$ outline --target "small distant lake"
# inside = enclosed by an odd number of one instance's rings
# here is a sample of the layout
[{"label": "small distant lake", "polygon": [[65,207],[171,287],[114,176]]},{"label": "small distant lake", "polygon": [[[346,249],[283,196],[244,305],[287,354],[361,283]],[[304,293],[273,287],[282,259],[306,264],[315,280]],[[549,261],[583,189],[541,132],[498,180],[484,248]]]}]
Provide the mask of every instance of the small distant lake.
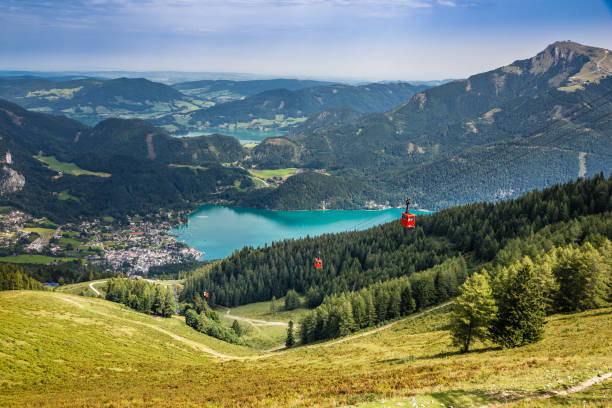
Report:
[{"label": "small distant lake", "polygon": [[[225,258],[235,250],[248,246],[259,247],[279,240],[355,230],[362,230],[400,218],[403,209],[389,209],[372,211],[364,210],[291,211],[277,211],[209,205],[204,205],[189,216],[187,224],[173,229],[172,233],[178,236],[177,239],[205,253],[202,259],[214,259]],[[423,212],[411,211],[418,214],[423,214]]]},{"label": "small distant lake", "polygon": [[217,133],[234,137],[239,140],[241,144],[258,143],[269,137],[274,137],[286,134],[288,132],[278,131],[267,131],[255,129],[239,129],[217,128],[207,128],[206,130],[194,132],[189,132],[188,134],[180,135],[176,135],[176,137],[191,137],[215,134]]}]

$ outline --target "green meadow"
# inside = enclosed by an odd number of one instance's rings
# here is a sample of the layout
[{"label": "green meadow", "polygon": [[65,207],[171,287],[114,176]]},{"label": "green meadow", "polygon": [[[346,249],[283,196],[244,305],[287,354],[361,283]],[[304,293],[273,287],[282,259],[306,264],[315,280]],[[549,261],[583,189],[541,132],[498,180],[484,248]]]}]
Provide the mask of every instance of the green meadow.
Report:
[{"label": "green meadow", "polygon": [[58,262],[67,262],[72,261],[78,258],[64,257],[53,257],[44,255],[32,254],[21,254],[10,256],[0,257],[0,262],[14,263],[25,264],[42,264],[47,265],[57,261]]},{"label": "green meadow", "polygon": [[[33,157],[47,165],[49,169],[59,172],[76,176],[84,175],[100,177],[106,178],[111,176],[111,174],[102,172],[95,172],[82,169],[73,163],[65,162],[61,162],[57,160],[54,156],[44,156],[40,153]],[[67,194],[64,199],[70,198]]]},{"label": "green meadow", "polygon": [[[161,318],[142,314],[115,303],[57,292],[6,291],[0,294],[0,406],[13,407],[116,407],[321,406],[412,406],[414,400],[420,406],[475,406],[520,401],[518,406],[546,406],[550,404],[604,406],[609,402],[604,395],[611,385],[609,380],[588,390],[547,400],[524,400],[554,391],[561,391],[608,371],[612,364],[612,307],[574,314],[554,315],[548,318],[544,338],[541,342],[514,349],[501,349],[486,343],[476,344],[473,352],[461,354],[451,347],[448,329],[448,307],[402,319],[391,324],[347,338],[274,352],[261,352],[256,349],[228,344],[199,333],[186,326],[181,317]],[[235,312],[265,317],[265,305],[250,305]]]},{"label": "green meadow", "polygon": [[297,168],[281,168],[283,169],[263,170],[249,170],[250,173],[255,176],[264,179],[268,179],[276,177],[286,178],[292,175],[296,172]]}]

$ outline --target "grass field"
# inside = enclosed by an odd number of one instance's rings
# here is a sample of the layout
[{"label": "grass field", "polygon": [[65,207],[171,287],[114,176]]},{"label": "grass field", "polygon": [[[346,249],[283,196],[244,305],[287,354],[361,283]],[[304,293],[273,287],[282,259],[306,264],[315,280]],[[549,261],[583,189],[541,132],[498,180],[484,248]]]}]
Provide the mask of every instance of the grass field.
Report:
[{"label": "grass field", "polygon": [[252,180],[256,187],[265,187],[266,185],[262,180],[256,177],[250,176],[249,176],[251,180]]},{"label": "grass field", "polygon": [[96,293],[92,291],[89,285],[90,283],[94,283],[94,286],[100,293],[103,298],[105,295],[105,283],[95,283],[98,282],[103,282],[106,280],[98,280],[96,281],[90,281],[71,284],[59,286],[55,288],[56,292],[82,296],[98,297]]},{"label": "grass field", "polygon": [[[338,343],[331,342],[292,349],[285,352],[261,354],[253,350],[217,341],[188,328],[180,318],[163,319],[144,315],[110,302],[54,292],[0,292],[0,406],[41,407],[55,406],[105,407],[332,406],[358,405],[371,406],[412,406],[412,397],[421,402],[418,406],[467,406],[497,403],[567,388],[612,368],[612,307],[578,314],[556,315],[549,318],[544,341],[517,349],[503,350],[479,343],[471,354],[459,354],[449,347],[448,312],[442,311],[414,319],[406,319],[376,333]],[[603,394],[611,386],[609,381],[590,390],[556,400],[523,402],[519,406],[543,406],[549,402],[567,403],[587,401],[590,406],[606,406]]]},{"label": "grass field", "polygon": [[66,99],[71,99],[76,92],[80,91],[84,87],[80,87],[72,88],[56,88],[45,90],[46,89],[41,90],[31,91],[25,96],[29,98],[32,97],[41,97],[49,100]]},{"label": "grass field", "polygon": [[[98,297],[89,285],[93,283],[95,288],[100,293],[100,297],[104,297],[106,293],[105,290],[106,285],[105,284],[106,279],[100,279],[102,280],[89,281],[72,284],[64,285],[56,287],[55,291],[61,293],[65,293],[75,295],[83,296]],[[162,280],[161,283],[165,286],[171,286],[174,284],[182,285],[185,280]]]},{"label": "grass field", "polygon": [[73,163],[63,162],[58,161],[54,156],[44,156],[40,154],[33,157],[35,158],[48,166],[51,170],[68,174],[76,176],[85,175],[100,177],[110,177],[112,174],[101,172],[94,172],[86,170],[80,169],[77,165]]},{"label": "grass field", "polygon": [[[270,307],[271,301],[259,302],[231,308],[231,314],[234,315],[247,318],[271,321],[276,321],[287,322],[292,319],[296,322],[305,313],[307,309],[302,308],[288,311],[284,310],[284,297],[275,301],[274,313],[270,312]],[[227,309],[218,309],[221,311],[225,311]]]},{"label": "grass field", "polygon": [[80,246],[82,242],[74,238],[66,237],[62,236],[59,241],[59,245],[64,247],[68,245],[69,244],[76,248],[76,247]]},{"label": "grass field", "polygon": [[78,202],[80,201],[79,198],[76,197],[70,194],[69,194],[67,190],[66,190],[59,192],[57,196],[59,200],[63,201],[68,200],[73,200]]},{"label": "grass field", "polygon": [[197,165],[193,165],[175,164],[169,164],[169,167],[182,168],[188,168],[194,170],[196,173],[198,169],[199,170],[203,171],[207,170],[207,167],[205,167]]},{"label": "grass field", "polygon": [[[242,337],[248,344],[257,349],[264,350],[276,349],[284,347],[287,334],[287,326],[277,323],[282,323],[286,324],[293,319],[295,326],[306,311],[306,309],[297,309],[288,311],[284,310],[284,299],[280,299],[275,302],[275,313],[270,313],[270,301],[264,302],[260,302],[233,308],[230,309],[230,314],[225,313],[228,309],[222,308],[216,309],[222,318],[222,323],[230,328],[236,316],[247,320],[239,320],[240,325],[247,331]],[[275,324],[268,324],[263,322],[272,322]]]},{"label": "grass field", "polygon": [[34,233],[38,234],[43,240],[48,242],[49,240],[54,234],[56,230],[54,229],[47,228],[33,227],[32,228],[26,227],[27,228],[23,228],[23,230]]},{"label": "grass field", "polygon": [[64,257],[54,257],[42,255],[32,254],[21,254],[19,255],[0,257],[0,262],[14,263],[33,264],[42,264],[47,265],[52,263],[56,261],[63,262],[67,262],[79,259],[78,258]]},{"label": "grass field", "polygon": [[249,170],[250,173],[255,176],[260,178],[267,179],[278,177],[284,178],[292,175],[296,172],[297,168],[282,168],[284,169],[266,170]]}]

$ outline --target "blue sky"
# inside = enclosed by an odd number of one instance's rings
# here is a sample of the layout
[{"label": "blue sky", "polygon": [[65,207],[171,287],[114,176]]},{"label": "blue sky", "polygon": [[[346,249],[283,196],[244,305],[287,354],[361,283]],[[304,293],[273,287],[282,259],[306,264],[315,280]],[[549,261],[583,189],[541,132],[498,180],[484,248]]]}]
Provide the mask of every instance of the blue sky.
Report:
[{"label": "blue sky", "polygon": [[0,0],[0,69],[55,70],[159,70],[241,72],[280,76],[390,80],[419,80],[463,77],[533,56],[555,40],[571,40],[586,44],[612,49],[612,0],[243,0],[68,0],[62,1]]}]

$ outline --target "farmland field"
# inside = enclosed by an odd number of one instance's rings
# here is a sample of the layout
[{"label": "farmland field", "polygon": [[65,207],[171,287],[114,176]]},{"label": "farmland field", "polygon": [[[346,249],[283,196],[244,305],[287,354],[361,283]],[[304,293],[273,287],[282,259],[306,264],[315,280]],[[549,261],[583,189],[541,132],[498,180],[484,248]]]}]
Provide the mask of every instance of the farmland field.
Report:
[{"label": "farmland field", "polygon": [[54,156],[44,156],[40,154],[33,157],[45,164],[53,171],[61,172],[75,176],[86,175],[106,178],[112,176],[108,173],[100,172],[94,172],[86,170],[80,169],[77,165],[73,163],[63,162],[58,161]]},{"label": "farmland field", "polygon": [[47,265],[52,263],[56,261],[63,262],[67,262],[72,261],[78,259],[67,257],[61,258],[42,255],[32,254],[22,254],[19,255],[0,257],[0,262],[16,263],[33,264],[43,264]]},{"label": "farmland field", "polygon": [[249,170],[250,173],[255,176],[260,178],[267,179],[278,177],[284,178],[292,175],[296,172],[297,168],[282,168],[284,169],[266,170]]},{"label": "farmland field", "polygon": [[232,326],[234,320],[238,318],[240,325],[246,332],[243,338],[250,345],[258,349],[266,350],[280,348],[284,347],[287,331],[287,323],[292,319],[297,329],[297,323],[307,310],[302,308],[287,311],[284,308],[284,299],[279,299],[274,302],[274,312],[271,311],[271,301],[254,303],[229,309],[223,308],[219,308],[217,311],[222,318],[222,323],[228,327]]},{"label": "farmland field", "polygon": [[169,164],[169,167],[182,168],[189,168],[195,171],[200,170],[204,171],[207,170],[207,167],[205,167],[197,165],[193,165],[177,164]]},{"label": "farmland field", "polygon": [[55,233],[55,229],[41,228],[31,228],[27,227],[29,228],[24,228],[24,230],[30,232],[38,234],[42,238],[47,241],[49,240],[51,236]]}]

